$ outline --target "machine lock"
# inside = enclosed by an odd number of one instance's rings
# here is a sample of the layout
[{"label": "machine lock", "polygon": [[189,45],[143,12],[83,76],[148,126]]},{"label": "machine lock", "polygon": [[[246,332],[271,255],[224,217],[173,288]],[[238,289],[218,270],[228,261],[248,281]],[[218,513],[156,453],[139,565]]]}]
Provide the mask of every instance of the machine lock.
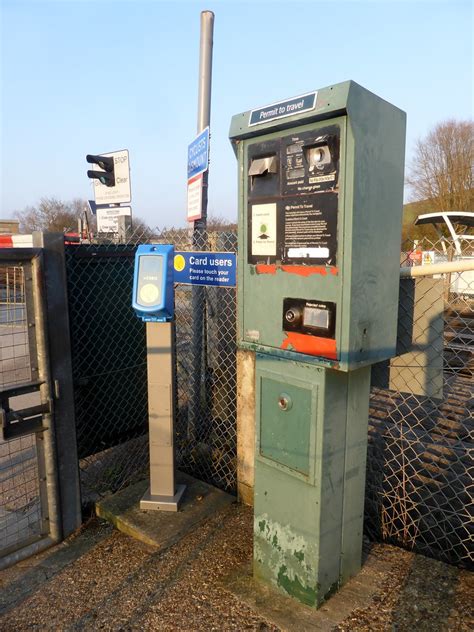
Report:
[{"label": "machine lock", "polygon": [[296,325],[300,323],[302,319],[303,315],[303,311],[300,307],[296,306],[290,306],[285,312],[284,317],[287,323],[292,323],[290,324]]},{"label": "machine lock", "polygon": [[278,405],[281,411],[287,411],[291,409],[293,404],[291,397],[287,394],[285,393],[281,393],[278,398]]}]

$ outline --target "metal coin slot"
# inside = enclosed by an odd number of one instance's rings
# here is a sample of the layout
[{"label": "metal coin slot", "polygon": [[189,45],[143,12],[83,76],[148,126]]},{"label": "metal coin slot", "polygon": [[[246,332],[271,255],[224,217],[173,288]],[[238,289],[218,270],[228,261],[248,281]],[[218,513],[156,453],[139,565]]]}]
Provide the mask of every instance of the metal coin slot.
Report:
[{"label": "metal coin slot", "polygon": [[316,169],[323,169],[325,165],[331,164],[331,153],[327,144],[321,146],[317,146],[309,147],[305,148],[305,157],[309,167],[310,172]]}]

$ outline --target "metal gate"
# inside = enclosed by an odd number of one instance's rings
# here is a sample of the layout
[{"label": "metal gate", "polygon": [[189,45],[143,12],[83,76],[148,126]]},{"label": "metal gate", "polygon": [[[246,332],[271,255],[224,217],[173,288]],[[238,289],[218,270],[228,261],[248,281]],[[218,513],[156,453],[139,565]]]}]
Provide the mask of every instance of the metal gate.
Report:
[{"label": "metal gate", "polygon": [[58,505],[57,475],[54,452],[53,400],[54,392],[49,365],[42,257],[41,249],[6,249],[0,251],[0,569],[60,540],[61,532]]},{"label": "metal gate", "polygon": [[[148,410],[145,326],[136,317],[131,306],[134,257],[137,244],[150,242],[174,244],[176,250],[188,251],[192,249],[236,252],[236,232],[204,231],[192,242],[187,229],[157,229],[155,233],[139,231],[125,243],[66,245],[66,262],[76,425],[83,503],[93,502],[97,497],[116,491],[148,475]],[[178,284],[175,291],[176,336],[177,340],[176,367],[177,389],[175,436],[176,461],[178,469],[227,491],[235,494],[237,477],[236,370],[236,288],[205,288],[199,293],[197,310],[191,286]],[[196,371],[196,355],[200,367]]]}]

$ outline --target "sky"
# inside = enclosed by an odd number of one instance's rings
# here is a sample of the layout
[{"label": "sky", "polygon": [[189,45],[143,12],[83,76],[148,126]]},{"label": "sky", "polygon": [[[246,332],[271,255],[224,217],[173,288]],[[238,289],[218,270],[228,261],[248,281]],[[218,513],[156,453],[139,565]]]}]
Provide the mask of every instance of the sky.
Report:
[{"label": "sky", "polygon": [[407,112],[407,165],[412,157],[415,143],[439,122],[452,118],[464,120],[473,118],[473,2],[453,0],[345,1],[222,1],[99,0],[1,0],[0,217],[4,219],[46,197],[92,199],[93,191],[84,156],[128,148],[130,157],[133,214],[144,219],[152,227],[186,226],[187,146],[197,134],[197,118],[200,12],[207,9],[215,13],[214,34],[208,215],[234,220],[237,216],[237,163],[227,136],[232,115],[351,79]]}]

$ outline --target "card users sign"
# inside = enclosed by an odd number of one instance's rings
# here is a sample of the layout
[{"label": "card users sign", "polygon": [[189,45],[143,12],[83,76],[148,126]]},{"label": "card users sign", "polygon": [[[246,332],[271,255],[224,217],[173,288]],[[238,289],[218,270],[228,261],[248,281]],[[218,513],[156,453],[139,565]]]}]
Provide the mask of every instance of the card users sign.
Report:
[{"label": "card users sign", "polygon": [[235,287],[236,283],[236,254],[227,252],[175,252],[174,263],[174,281],[178,283],[208,286]]}]

